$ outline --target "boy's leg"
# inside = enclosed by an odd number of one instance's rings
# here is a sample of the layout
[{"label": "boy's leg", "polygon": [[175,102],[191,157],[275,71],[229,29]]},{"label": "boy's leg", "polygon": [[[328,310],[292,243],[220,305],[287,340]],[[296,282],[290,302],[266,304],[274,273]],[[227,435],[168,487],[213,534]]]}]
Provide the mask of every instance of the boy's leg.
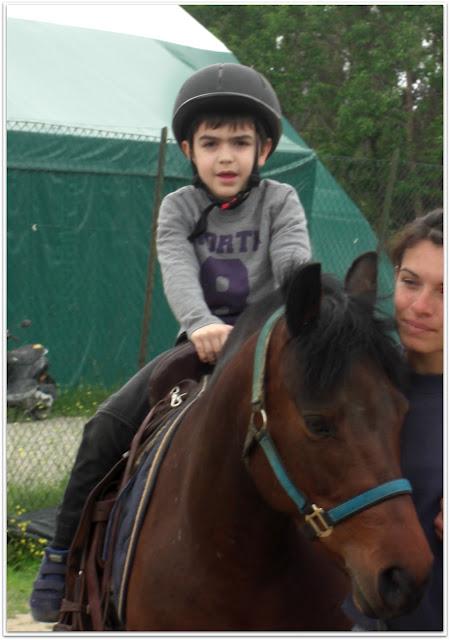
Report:
[{"label": "boy's leg", "polygon": [[[212,368],[200,362],[192,345],[185,340],[178,342],[176,346],[155,358],[138,372],[134,377],[100,406],[95,415],[85,426],[83,436],[57,518],[55,535],[51,547],[69,548],[77,527],[83,506],[89,493],[130,447],[132,439],[150,410],[150,396],[156,402],[159,397],[156,392],[172,381],[174,385],[178,380],[178,375],[196,378],[202,373],[209,372]],[[150,393],[150,376],[154,376],[152,382],[152,393]]]},{"label": "boy's leg", "polygon": [[65,493],[57,516],[55,536],[47,549],[31,594],[30,605],[33,616],[36,620],[50,622],[58,620],[60,604],[64,594],[65,573],[67,553],[73,539],[86,498],[93,488],[129,448],[134,435],[150,409],[148,400],[149,392],[149,378],[159,360],[159,356],[139,371],[128,383],[104,402],[93,417],[85,426],[83,436]]},{"label": "boy's leg", "polygon": [[[86,423],[77,456],[57,515],[55,533],[50,546],[58,548],[69,548],[78,525],[82,509],[89,493],[95,486],[109,471],[129,448],[136,430],[112,414],[104,413],[100,408],[92,419]],[[143,411],[143,420],[148,412],[148,408]]]},{"label": "boy's leg", "polygon": [[83,436],[57,518],[55,535],[51,545],[47,549],[36,580],[30,600],[33,617],[40,621],[57,621],[61,602],[64,595],[65,565],[67,554],[77,527],[83,506],[89,493],[95,486],[130,447],[132,439],[151,408],[149,402],[150,378],[160,364],[164,371],[167,365],[183,375],[187,373],[195,376],[200,363],[192,346],[181,343],[154,359],[144,367],[125,385],[102,404],[95,415],[85,426]]},{"label": "boy's leg", "polygon": [[149,379],[162,356],[158,356],[139,371],[118,391],[101,404],[93,418],[88,421],[84,428],[83,436],[57,518],[56,531],[51,546],[70,547],[85,500],[92,489],[130,447],[134,435],[150,410],[149,399]]}]

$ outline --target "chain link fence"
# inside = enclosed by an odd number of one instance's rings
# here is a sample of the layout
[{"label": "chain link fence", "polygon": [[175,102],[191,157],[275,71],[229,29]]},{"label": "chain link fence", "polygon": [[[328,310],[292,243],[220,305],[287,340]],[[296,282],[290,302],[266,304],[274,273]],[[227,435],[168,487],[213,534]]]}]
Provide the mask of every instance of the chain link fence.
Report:
[{"label": "chain link fence", "polygon": [[443,165],[420,163],[412,163],[399,160],[398,150],[396,150],[390,159],[381,161],[367,160],[363,158],[355,158],[331,156],[322,156],[321,160],[337,181],[357,205],[376,233],[381,241],[385,241],[397,230],[416,217],[443,205]]},{"label": "chain link fence", "polygon": [[[414,165],[402,162],[394,155],[392,159],[377,162],[360,159],[325,156],[320,158],[322,162],[358,207],[381,239],[388,237],[397,229],[416,216],[442,205],[442,189],[443,173],[442,166],[418,163]],[[18,510],[30,510],[58,505],[61,498],[76,454],[87,417],[63,417],[54,410],[49,420],[39,421],[26,421],[20,418],[10,419],[7,424],[6,443],[8,498],[8,515],[16,514]],[[121,343],[117,336],[106,335],[106,339],[120,351]],[[86,389],[80,388],[78,401],[81,407],[86,397]],[[72,389],[72,396],[78,392]],[[96,410],[92,404],[92,413]],[[334,234],[331,227],[329,233]]]},{"label": "chain link fence", "polygon": [[7,422],[6,454],[7,460],[8,515],[55,505],[59,503],[77,452],[86,418],[55,416],[45,420],[28,420],[24,417],[16,421]]}]

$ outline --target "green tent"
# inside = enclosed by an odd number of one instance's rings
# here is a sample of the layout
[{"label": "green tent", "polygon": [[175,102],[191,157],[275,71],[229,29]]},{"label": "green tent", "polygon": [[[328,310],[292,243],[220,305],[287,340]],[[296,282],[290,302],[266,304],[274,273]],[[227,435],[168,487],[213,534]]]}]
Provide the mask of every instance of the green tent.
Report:
[{"label": "green tent", "polygon": [[[146,37],[28,20],[7,18],[7,284],[8,328],[25,341],[40,341],[49,348],[52,372],[60,384],[74,386],[81,382],[111,386],[121,384],[137,370],[140,350],[157,179],[161,129],[169,126],[162,195],[190,182],[190,167],[174,143],[170,129],[171,109],[179,86],[196,69],[217,62],[237,61],[229,50],[209,50]],[[284,133],[279,147],[262,174],[295,186],[307,213],[315,258],[323,263],[324,269],[342,275],[354,257],[364,251],[376,249],[377,239],[362,214],[288,122],[284,120]],[[164,298],[159,271],[156,266],[152,295],[150,330],[145,356],[146,360],[172,345],[178,327]],[[33,325],[28,331],[16,329],[22,318],[31,318]],[[387,262],[381,273],[386,291],[391,275]]]}]

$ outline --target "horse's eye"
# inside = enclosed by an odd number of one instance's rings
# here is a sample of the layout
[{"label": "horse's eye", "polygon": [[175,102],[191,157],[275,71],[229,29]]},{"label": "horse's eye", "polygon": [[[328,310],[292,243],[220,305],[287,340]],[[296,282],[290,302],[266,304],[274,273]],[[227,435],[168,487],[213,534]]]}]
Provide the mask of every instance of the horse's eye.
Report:
[{"label": "horse's eye", "polygon": [[306,425],[309,431],[314,435],[320,437],[329,437],[334,435],[335,431],[332,423],[329,418],[322,415],[316,414],[308,414],[303,416]]}]

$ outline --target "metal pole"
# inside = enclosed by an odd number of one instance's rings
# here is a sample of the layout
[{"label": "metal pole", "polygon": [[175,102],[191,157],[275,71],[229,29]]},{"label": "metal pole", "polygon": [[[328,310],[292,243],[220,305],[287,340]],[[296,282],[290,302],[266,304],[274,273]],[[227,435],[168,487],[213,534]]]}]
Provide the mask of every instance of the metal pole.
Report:
[{"label": "metal pole", "polygon": [[156,234],[158,217],[164,181],[164,176],[165,156],[168,130],[165,126],[161,131],[157,173],[155,186],[153,210],[149,252],[147,266],[147,276],[143,317],[139,355],[138,362],[138,367],[142,368],[146,361],[148,337],[151,321],[151,315],[154,281],[154,277],[156,262]]},{"label": "metal pole", "polygon": [[378,235],[378,240],[377,253],[380,254],[385,245],[388,228],[392,197],[394,185],[397,177],[399,158],[399,148],[397,148],[393,151],[391,162],[388,180],[383,206],[381,221],[379,226]]}]

